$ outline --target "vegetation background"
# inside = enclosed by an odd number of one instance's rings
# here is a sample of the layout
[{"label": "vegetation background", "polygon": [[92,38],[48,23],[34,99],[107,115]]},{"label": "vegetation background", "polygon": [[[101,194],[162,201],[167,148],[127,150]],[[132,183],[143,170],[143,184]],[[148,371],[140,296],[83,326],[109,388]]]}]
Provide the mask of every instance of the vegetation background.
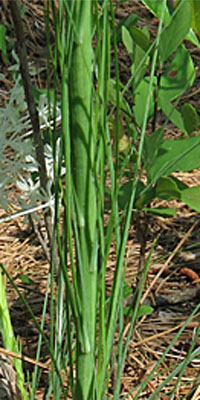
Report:
[{"label": "vegetation background", "polygon": [[[89,399],[122,398],[173,399],[184,398],[197,399],[199,395],[199,325],[198,321],[199,299],[199,179],[199,136],[198,97],[199,23],[198,2],[183,0],[179,2],[161,1],[92,1],[83,2],[78,1],[16,2],[2,1],[0,33],[1,37],[0,46],[2,61],[1,81],[2,101],[0,114],[2,123],[1,146],[1,184],[0,188],[1,214],[1,300],[0,309],[2,340],[1,379],[2,398]],[[20,353],[30,358],[23,358],[23,370]],[[12,375],[13,387],[8,386]]]}]

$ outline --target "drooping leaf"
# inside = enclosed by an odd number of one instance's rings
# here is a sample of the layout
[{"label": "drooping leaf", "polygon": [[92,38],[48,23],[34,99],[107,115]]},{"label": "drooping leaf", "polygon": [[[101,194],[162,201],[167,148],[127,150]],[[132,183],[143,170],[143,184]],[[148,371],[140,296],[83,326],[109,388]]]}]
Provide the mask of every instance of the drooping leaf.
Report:
[{"label": "drooping leaf", "polygon": [[166,176],[162,176],[157,182],[155,188],[155,196],[159,198],[167,200],[176,199],[180,199],[181,193],[176,183],[171,177]]},{"label": "drooping leaf", "polygon": [[200,141],[199,137],[189,137],[191,138],[186,138],[174,140],[165,140],[159,149],[158,154],[154,163],[147,171],[149,181],[154,180],[163,175],[167,175],[173,172],[180,170],[184,172],[189,171],[195,168],[200,168]]},{"label": "drooping leaf", "polygon": [[187,103],[185,103],[182,108],[181,113],[183,119],[184,125],[186,130],[189,135],[196,130],[197,130],[199,124],[199,120],[198,115],[195,109],[191,104]]},{"label": "drooping leaf", "polygon": [[161,35],[159,46],[159,52],[161,60],[164,63],[169,57],[178,47],[183,41],[189,31],[191,24],[191,7],[188,1],[182,0],[172,15],[169,22],[165,27]]},{"label": "drooping leaf", "polygon": [[200,186],[194,186],[196,187],[191,187],[186,189],[181,192],[181,200],[191,208],[196,211],[199,212],[200,212]]},{"label": "drooping leaf", "polygon": [[193,61],[189,53],[183,44],[177,50],[175,55],[171,62],[162,75],[160,82],[159,95],[166,99],[168,102],[175,99],[186,91],[190,87],[191,87],[194,81],[195,77],[195,70]]}]

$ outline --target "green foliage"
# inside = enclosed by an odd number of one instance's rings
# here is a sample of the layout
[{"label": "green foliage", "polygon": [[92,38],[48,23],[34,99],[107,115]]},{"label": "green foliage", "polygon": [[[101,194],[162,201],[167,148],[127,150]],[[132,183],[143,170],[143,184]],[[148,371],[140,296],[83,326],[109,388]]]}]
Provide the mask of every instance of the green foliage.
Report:
[{"label": "green foliage", "polygon": [[[162,0],[142,0],[143,2],[149,9],[154,15],[160,19],[162,10],[162,6],[163,2]],[[192,43],[198,47],[200,47],[200,43],[197,37],[191,28],[190,29],[186,36],[186,39],[192,42]],[[171,17],[170,14],[169,10],[166,3],[165,2],[164,19],[164,23],[167,24],[169,23]],[[181,24],[183,24],[185,16],[183,16],[183,21],[181,21]],[[198,3],[198,1],[194,0],[194,3]],[[188,2],[188,0],[184,0],[184,2]]]},{"label": "green foliage", "polygon": [[[146,263],[138,287],[135,304],[131,317],[127,342],[123,343],[123,316],[130,312],[124,309],[124,298],[131,294],[131,288],[124,283],[124,269],[127,239],[133,210],[135,219],[148,212],[168,219],[176,214],[174,209],[165,207],[151,208],[152,201],[156,198],[167,200],[178,199],[199,212],[199,187],[190,188],[170,174],[177,171],[189,171],[200,166],[199,150],[200,140],[198,136],[171,140],[164,138],[164,127],[156,128],[157,115],[160,111],[185,134],[194,132],[198,126],[196,111],[189,105],[185,105],[180,113],[172,101],[177,100],[193,85],[195,78],[194,63],[183,43],[186,38],[199,45],[198,40],[191,28],[191,10],[190,3],[183,1],[170,13],[165,1],[143,1],[156,16],[161,19],[156,40],[152,43],[148,28],[139,29],[136,25],[139,16],[133,15],[123,19],[116,28],[113,4],[105,1],[101,10],[101,2],[95,2],[90,10],[90,2],[59,2],[58,11],[53,2],[47,2],[53,13],[56,49],[52,48],[48,38],[51,61],[54,68],[54,79],[61,91],[61,102],[57,95],[58,89],[55,85],[53,96],[50,87],[46,93],[36,89],[34,93],[44,128],[45,156],[49,180],[46,194],[39,196],[38,170],[32,141],[18,134],[29,129],[29,120],[20,118],[28,113],[19,81],[11,95],[11,100],[4,110],[0,110],[2,123],[1,152],[1,186],[0,199],[7,206],[4,190],[17,178],[17,184],[23,193],[20,200],[23,206],[36,205],[38,201],[53,201],[54,233],[50,276],[52,292],[51,315],[51,346],[52,368],[47,397],[67,398],[60,370],[70,371],[67,378],[73,398],[103,400],[108,384],[112,349],[118,325],[120,330],[117,359],[117,380],[113,398],[119,398],[121,372],[136,319],[142,315],[151,313],[154,309],[145,305],[140,306],[140,300],[152,254],[153,246]],[[122,41],[129,54],[131,78],[125,87],[120,81],[117,43]],[[108,300],[105,294],[106,268],[113,240],[116,248],[116,265],[111,293]],[[53,291],[55,262],[57,255],[59,259],[57,282],[56,305]],[[14,151],[15,159],[11,168],[5,155],[8,145]],[[112,41],[116,79],[111,74],[111,54],[110,31],[112,31]],[[62,126],[58,135],[56,131],[56,116],[61,116]],[[32,284],[31,280],[22,274],[19,278],[28,284]],[[53,109],[53,130],[48,121]],[[62,238],[60,234],[60,222],[62,218],[63,224]],[[96,48],[91,47],[95,32]],[[119,209],[123,210],[122,227],[120,216]],[[108,218],[107,225],[103,217],[106,211]],[[49,105],[49,114],[44,112]]]},{"label": "green foliage", "polygon": [[184,104],[182,108],[181,113],[183,120],[185,128],[188,134],[189,135],[198,129],[199,121],[198,115],[194,107],[190,104]]},{"label": "green foliage", "polygon": [[197,187],[191,187],[186,189],[181,192],[181,200],[185,203],[190,207],[195,210],[195,211],[200,212],[200,186],[195,186]]},{"label": "green foliage", "polygon": [[199,35],[200,35],[200,5],[199,1],[194,0],[190,0],[190,3],[192,11],[192,27],[195,32]]},{"label": "green foliage", "polygon": [[159,46],[159,53],[162,64],[169,58],[172,52],[176,50],[186,36],[189,30],[191,23],[191,9],[190,4],[186,1],[181,1],[179,5],[174,12],[171,17],[168,24],[167,24],[162,32],[160,41]]},{"label": "green foliage", "polygon": [[[156,108],[160,108],[169,120],[185,134],[191,135],[198,127],[198,116],[193,106],[185,103],[180,113],[176,108],[172,101],[179,98],[187,89],[193,85],[195,78],[195,68],[191,57],[183,43],[185,38],[192,40],[193,34],[191,30],[192,12],[190,3],[186,1],[180,1],[170,13],[166,5],[164,12],[164,21],[166,25],[162,31],[159,43],[159,57],[157,65],[157,76],[154,77],[150,95],[150,101],[148,111],[148,121],[155,117]],[[139,181],[136,187],[134,207],[151,212],[148,206],[155,196],[167,200],[175,198],[180,199],[198,211],[198,206],[195,200],[192,204],[189,196],[182,196],[182,192],[189,193],[190,189],[169,174],[178,170],[189,171],[200,166],[199,157],[199,149],[200,141],[198,137],[185,138],[173,140],[164,140],[163,129],[159,128],[144,138],[143,159],[143,168],[147,176],[147,186]],[[144,76],[148,64],[154,53],[149,37],[149,33],[136,27],[135,23],[129,25],[121,38],[131,57],[133,64],[131,68],[135,85],[133,111],[137,125],[142,128],[146,106],[146,99],[149,92],[150,75]],[[131,191],[131,180],[121,186],[119,194],[119,205],[123,209],[127,206]],[[155,15],[160,19],[163,1],[143,1]],[[139,48],[142,56],[136,64],[138,50]],[[166,210],[160,210],[160,215],[167,215]],[[169,210],[168,215],[173,215],[175,210]],[[153,213],[159,215],[159,209],[156,209]],[[144,53],[148,51],[148,57]]]}]

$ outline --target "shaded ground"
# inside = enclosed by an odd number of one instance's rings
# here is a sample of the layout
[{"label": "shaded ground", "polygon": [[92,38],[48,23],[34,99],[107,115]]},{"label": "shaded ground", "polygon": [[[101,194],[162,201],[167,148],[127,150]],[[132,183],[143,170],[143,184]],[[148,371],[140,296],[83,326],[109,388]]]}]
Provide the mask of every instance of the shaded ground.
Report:
[{"label": "shaded ground", "polygon": [[[135,387],[149,375],[157,360],[161,358],[169,343],[173,340],[178,329],[184,322],[199,301],[200,272],[200,216],[181,203],[176,201],[171,202],[177,209],[177,214],[173,219],[165,220],[161,218],[149,217],[146,256],[155,239],[159,235],[158,241],[153,253],[153,257],[143,298],[154,304],[155,312],[139,320],[135,329],[129,348],[122,379],[121,397],[127,395],[127,399],[134,399]],[[49,267],[42,249],[38,240],[30,229],[29,225],[22,225],[22,219],[18,219],[0,225],[0,262],[4,264],[13,277],[22,273],[27,275],[37,284],[30,287],[21,284],[21,280],[17,279],[16,282],[23,293],[27,293],[27,298],[35,314],[40,318],[47,273]],[[160,365],[161,374],[152,378],[139,398],[148,399],[150,395],[175,366],[177,362],[185,359],[196,331],[200,315],[196,315],[189,323],[187,327],[177,340]],[[23,338],[23,353],[34,359],[38,334],[24,307],[9,284],[7,290],[12,319],[16,334]],[[28,49],[30,58],[40,65],[45,65],[45,57],[40,57],[43,53],[44,39],[44,26],[42,8],[42,1],[35,0],[31,2],[24,1],[28,8],[27,29]],[[135,278],[138,268],[140,248],[134,226],[130,229],[126,255],[127,265],[127,282],[135,288]],[[200,364],[200,356],[188,366],[176,392],[176,399],[182,399],[195,384],[198,391],[198,379]],[[156,34],[156,26],[153,18],[140,2],[129,1],[122,4],[118,11],[118,19],[130,13],[136,12],[141,16],[140,25],[148,23],[152,33]],[[191,186],[200,184],[200,178],[199,169],[188,173],[179,173],[175,175]],[[115,251],[113,246],[107,271],[106,282],[108,292],[112,283],[113,271],[115,267]],[[194,87],[184,96],[197,106],[199,102],[199,87]],[[127,77],[126,54],[123,47],[120,51],[120,69],[125,81]],[[163,399],[169,399],[168,393],[176,383],[176,376],[163,391]],[[9,94],[9,88],[12,83],[8,80],[4,81],[1,91],[6,99]],[[200,52],[190,46],[192,56],[197,67],[200,60]],[[44,70],[35,77],[35,83],[41,87],[45,78]],[[175,130],[172,125],[168,124],[166,128],[166,135],[173,138]],[[4,21],[9,21],[7,8],[2,8]],[[3,73],[9,78],[6,63],[3,59]],[[174,295],[179,296],[178,303],[173,303],[169,300]],[[113,375],[110,385],[110,400],[112,397],[112,387],[115,383]],[[0,218],[6,215],[5,211],[0,209]],[[48,334],[49,320],[46,316],[46,329]],[[196,86],[199,82],[199,69],[197,69],[197,77]],[[196,391],[196,397],[187,397],[194,400],[200,398]],[[180,300],[180,294],[190,296]],[[44,349],[42,362],[46,362]],[[161,296],[165,299],[164,303],[159,302]],[[30,363],[26,363],[26,368],[32,368]],[[2,1],[2,5],[6,5],[6,1]],[[130,324],[127,320],[127,329]],[[197,347],[200,342],[198,337]],[[38,391],[37,398],[41,395]]]}]

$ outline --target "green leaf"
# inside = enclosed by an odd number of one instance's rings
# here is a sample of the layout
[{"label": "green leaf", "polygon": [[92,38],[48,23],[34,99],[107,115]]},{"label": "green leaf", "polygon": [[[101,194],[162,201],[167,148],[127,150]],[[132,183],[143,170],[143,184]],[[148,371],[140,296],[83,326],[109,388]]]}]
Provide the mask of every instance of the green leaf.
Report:
[{"label": "green leaf", "polygon": [[152,307],[148,305],[143,304],[141,305],[140,306],[137,314],[137,318],[139,318],[144,315],[148,315],[154,312],[154,311],[153,307]]},{"label": "green leaf", "polygon": [[[149,83],[150,79],[151,78],[147,77],[145,79],[140,82],[136,89],[135,94],[135,106],[133,107],[137,124],[141,127],[143,123],[144,116],[146,105],[146,100],[148,95],[149,89]],[[151,93],[150,102],[149,113],[148,117],[150,118],[153,114],[154,110],[154,88],[153,86]],[[154,82],[156,85],[156,78],[154,78]]]},{"label": "green leaf", "polygon": [[137,45],[143,49],[143,51],[147,52],[150,46],[150,42],[149,38],[145,33],[144,31],[134,26],[130,26],[129,29],[130,34],[133,40]]},{"label": "green leaf", "polygon": [[130,34],[127,28],[123,26],[122,27],[122,41],[127,50],[129,55],[130,55],[130,56],[133,61],[134,44],[134,43]]},{"label": "green leaf", "polygon": [[192,28],[191,27],[188,34],[187,34],[185,39],[189,41],[199,48],[200,48],[200,43]]},{"label": "green leaf", "polygon": [[196,0],[190,0],[190,3],[192,11],[192,27],[195,32],[199,35],[200,35],[200,2]]},{"label": "green leaf", "polygon": [[151,214],[159,216],[164,218],[168,218],[172,217],[176,215],[176,210],[172,208],[169,208],[160,207],[156,208],[143,208],[143,212],[144,211],[151,213]]},{"label": "green leaf", "polygon": [[163,175],[167,175],[171,173],[179,170],[184,172],[193,170],[200,167],[200,141],[199,137],[193,137],[189,138],[186,138],[174,140],[165,140],[159,149],[157,157],[152,167],[147,170],[148,178],[149,181],[154,180]]},{"label": "green leaf", "polygon": [[[139,209],[141,209],[145,204],[149,204],[152,200],[154,197],[154,188],[151,188],[144,193],[144,194],[140,196],[140,192],[141,193],[145,190],[145,186],[140,180],[137,184],[135,198],[135,207]],[[133,182],[131,179],[130,181],[125,183],[120,187],[119,196],[119,206],[121,209],[125,209],[128,204],[130,197],[132,193]]]},{"label": "green leaf", "polygon": [[117,41],[117,42],[122,41],[122,29],[123,25],[126,29],[128,29],[130,25],[131,26],[135,25],[137,23],[138,19],[139,18],[137,14],[132,14],[127,17],[123,18],[119,23],[116,29]]},{"label": "green leaf", "polygon": [[200,212],[200,186],[196,186],[196,187],[187,188],[187,189],[182,191],[181,194],[181,200],[191,208],[196,211],[199,212]]},{"label": "green leaf", "polygon": [[26,275],[22,274],[18,274],[20,275],[17,275],[17,278],[21,280],[22,283],[29,285],[37,285],[36,282],[35,282],[30,278]]},{"label": "green leaf", "polygon": [[[162,11],[163,0],[142,0],[142,1],[147,7],[156,17],[160,19]],[[192,28],[190,28],[190,29],[185,38],[185,39],[189,41],[198,47],[200,47],[200,43]],[[170,14],[167,6],[166,5],[164,12],[164,24],[168,23],[170,20]]]},{"label": "green leaf", "polygon": [[144,143],[144,168],[147,169],[151,166],[152,166],[157,156],[158,151],[160,147],[163,142],[163,129],[161,128],[159,128],[149,136],[145,136]]},{"label": "green leaf", "polygon": [[125,298],[125,299],[129,297],[132,293],[132,289],[130,285],[129,285],[125,282],[124,281],[123,292],[123,298]]},{"label": "green leaf", "polygon": [[[160,19],[162,13],[163,1],[164,0],[142,0],[143,2],[147,7],[154,15]],[[164,14],[164,23],[166,24],[170,19],[170,14],[168,9],[166,5],[165,7]]]},{"label": "green leaf", "polygon": [[188,187],[185,183],[181,181],[177,178],[173,176],[170,175],[170,179],[174,181],[176,184],[179,190],[182,191],[188,188]]},{"label": "green leaf", "polygon": [[180,199],[180,194],[181,192],[178,187],[175,181],[172,180],[171,177],[163,176],[157,182],[155,188],[155,196],[159,198],[167,200],[176,199]]},{"label": "green leaf", "polygon": [[195,78],[195,70],[193,61],[189,53],[183,44],[177,50],[175,55],[173,59],[162,75],[160,82],[159,95],[166,99],[168,102],[176,98],[184,93],[188,88],[192,86]]},{"label": "green leaf", "polygon": [[[147,70],[149,63],[150,57],[145,57],[146,52],[139,46],[136,43],[134,51],[134,62],[131,67],[131,72],[133,77],[134,75],[134,81],[133,86],[135,89],[143,78]],[[149,32],[147,26],[144,26],[144,28],[142,30],[148,38],[150,37]],[[140,66],[139,71],[138,68],[139,64]],[[141,64],[142,61],[142,66]]]},{"label": "green leaf", "polygon": [[175,10],[171,17],[168,25],[164,29],[161,35],[159,46],[159,51],[160,57],[163,63],[168,59],[172,52],[176,50],[178,46],[182,43],[186,36],[189,31],[191,24],[191,9],[190,5],[188,1],[182,0],[179,5]]},{"label": "green leaf", "polygon": [[199,124],[199,120],[198,115],[195,109],[191,104],[187,103],[185,103],[182,108],[181,113],[183,119],[184,125],[186,130],[189,135],[193,132],[197,130]]},{"label": "green leaf", "polygon": [[168,101],[166,96],[164,96],[161,94],[159,94],[159,102],[158,100],[159,105],[163,112],[170,121],[184,133],[186,134],[187,133],[184,125],[182,117],[180,112],[176,110],[175,106],[169,101]]}]

